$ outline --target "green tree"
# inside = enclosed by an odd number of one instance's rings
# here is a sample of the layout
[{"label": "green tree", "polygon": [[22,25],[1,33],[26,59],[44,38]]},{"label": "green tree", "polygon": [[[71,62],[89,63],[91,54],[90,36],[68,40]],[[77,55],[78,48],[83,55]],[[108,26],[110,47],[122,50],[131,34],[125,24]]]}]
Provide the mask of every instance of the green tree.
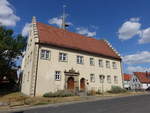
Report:
[{"label": "green tree", "polygon": [[22,52],[25,50],[26,44],[26,37],[24,37],[20,35],[15,36],[13,30],[5,28],[6,27],[0,27],[0,79],[4,76],[8,75],[8,74],[12,69],[12,67],[16,67],[15,62],[18,57],[18,56],[22,56]]}]

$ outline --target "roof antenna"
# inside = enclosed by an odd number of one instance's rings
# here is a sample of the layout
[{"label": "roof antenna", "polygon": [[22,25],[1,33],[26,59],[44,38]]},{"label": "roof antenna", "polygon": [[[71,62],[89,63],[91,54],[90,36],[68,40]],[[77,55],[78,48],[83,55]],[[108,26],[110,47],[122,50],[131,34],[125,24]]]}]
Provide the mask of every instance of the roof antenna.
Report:
[{"label": "roof antenna", "polygon": [[66,23],[66,20],[65,22],[67,15],[66,17],[65,11],[66,5],[63,5],[63,9],[62,22],[62,29],[67,29],[65,28],[69,26],[70,25]]}]

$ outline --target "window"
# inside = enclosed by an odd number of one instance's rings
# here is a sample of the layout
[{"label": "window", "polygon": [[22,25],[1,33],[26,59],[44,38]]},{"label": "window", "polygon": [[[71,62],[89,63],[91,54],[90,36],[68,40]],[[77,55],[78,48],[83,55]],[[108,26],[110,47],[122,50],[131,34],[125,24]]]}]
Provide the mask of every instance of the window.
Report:
[{"label": "window", "polygon": [[110,61],[106,61],[106,68],[110,68]]},{"label": "window", "polygon": [[104,75],[100,75],[99,77],[100,81],[100,83],[104,83],[105,76]]},{"label": "window", "polygon": [[47,50],[41,50],[41,59],[43,59],[48,60],[50,56],[49,54],[51,53]]},{"label": "window", "polygon": [[99,60],[99,67],[103,67],[103,61],[101,60]]},{"label": "window", "polygon": [[114,83],[118,83],[118,77],[116,76],[114,76]]},{"label": "window", "polygon": [[117,69],[117,65],[116,62],[112,62],[112,65],[113,69]]},{"label": "window", "polygon": [[111,76],[109,74],[107,77],[107,82],[110,83],[111,83]]},{"label": "window", "polygon": [[94,58],[90,58],[90,65],[92,65],[93,67],[94,63]]},{"label": "window", "polygon": [[61,72],[60,71],[56,71],[55,74],[55,80],[60,80],[61,78]]},{"label": "window", "polygon": [[95,82],[95,78],[94,74],[91,74],[90,76],[90,80],[91,82]]},{"label": "window", "polygon": [[77,63],[79,64],[83,64],[83,56],[77,56]]},{"label": "window", "polygon": [[67,61],[67,54],[65,53],[59,53],[59,61]]}]

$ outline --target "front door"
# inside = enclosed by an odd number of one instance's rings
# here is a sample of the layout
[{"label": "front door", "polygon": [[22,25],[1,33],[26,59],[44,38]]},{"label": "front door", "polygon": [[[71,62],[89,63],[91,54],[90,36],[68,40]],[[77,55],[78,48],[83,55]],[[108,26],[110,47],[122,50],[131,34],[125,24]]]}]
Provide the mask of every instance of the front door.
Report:
[{"label": "front door", "polygon": [[73,77],[69,77],[67,81],[67,89],[70,90],[74,90],[74,78]]},{"label": "front door", "polygon": [[80,81],[80,90],[85,90],[85,79],[83,77]]}]

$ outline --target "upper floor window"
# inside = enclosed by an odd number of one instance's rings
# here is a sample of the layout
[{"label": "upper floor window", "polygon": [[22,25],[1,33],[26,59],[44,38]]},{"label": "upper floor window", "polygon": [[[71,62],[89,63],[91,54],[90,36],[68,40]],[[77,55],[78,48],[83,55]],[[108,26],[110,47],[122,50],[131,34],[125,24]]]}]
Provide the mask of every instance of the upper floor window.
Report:
[{"label": "upper floor window", "polygon": [[90,80],[91,82],[95,82],[95,75],[94,74],[90,74]]},{"label": "upper floor window", "polygon": [[84,60],[83,62],[83,56],[77,56],[77,63],[79,64],[83,64]]},{"label": "upper floor window", "polygon": [[59,61],[67,61],[67,54],[65,53],[59,53]]},{"label": "upper floor window", "polygon": [[90,65],[94,65],[94,58],[90,58]]},{"label": "upper floor window", "polygon": [[110,68],[110,61],[106,61],[106,68]]},{"label": "upper floor window", "polygon": [[60,80],[61,78],[61,72],[59,71],[55,71],[55,80]]},{"label": "upper floor window", "polygon": [[41,50],[41,59],[45,59],[46,60],[50,58],[50,51],[46,50]]},{"label": "upper floor window", "polygon": [[103,67],[103,60],[99,60],[99,67]]},{"label": "upper floor window", "polygon": [[114,83],[118,83],[118,77],[116,76],[114,76]]},{"label": "upper floor window", "polygon": [[117,69],[117,65],[116,62],[112,62],[113,69]]},{"label": "upper floor window", "polygon": [[110,83],[111,83],[111,76],[109,74],[107,77],[107,82]]}]

